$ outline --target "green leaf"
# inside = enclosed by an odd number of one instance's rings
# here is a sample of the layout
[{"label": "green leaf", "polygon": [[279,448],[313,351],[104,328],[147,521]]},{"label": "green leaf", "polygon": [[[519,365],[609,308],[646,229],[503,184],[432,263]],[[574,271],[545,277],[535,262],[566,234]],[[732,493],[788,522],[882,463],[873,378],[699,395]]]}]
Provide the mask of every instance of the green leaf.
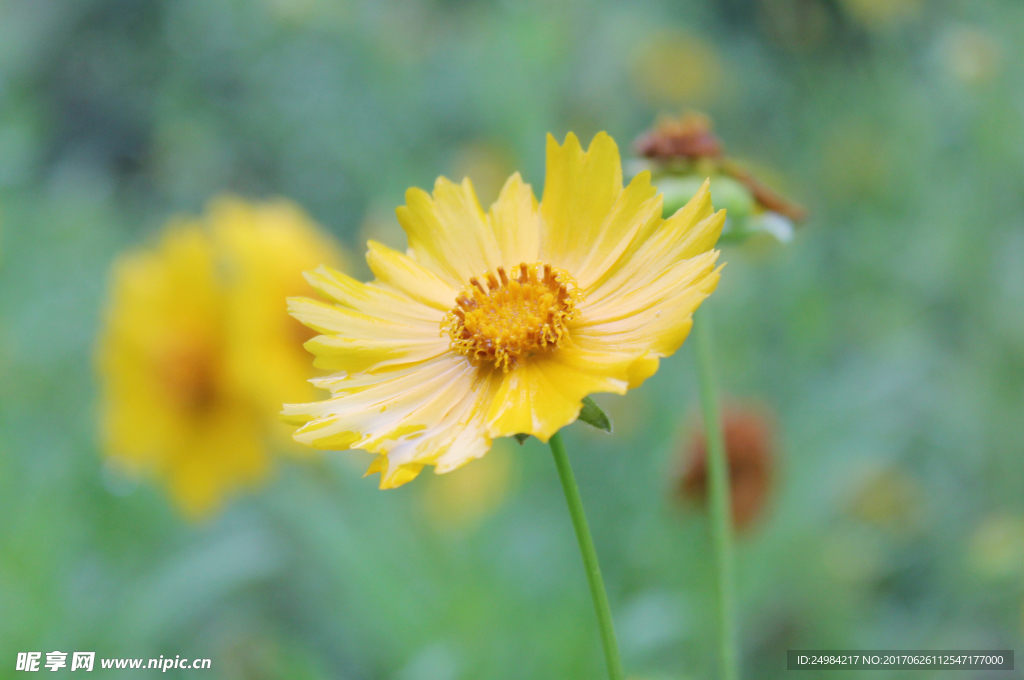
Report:
[{"label": "green leaf", "polygon": [[513,435],[520,445],[523,445],[530,436],[529,434],[520,433]]},{"label": "green leaf", "polygon": [[579,420],[606,432],[612,432],[612,424],[606,413],[589,397],[583,398],[583,406],[579,415]]}]

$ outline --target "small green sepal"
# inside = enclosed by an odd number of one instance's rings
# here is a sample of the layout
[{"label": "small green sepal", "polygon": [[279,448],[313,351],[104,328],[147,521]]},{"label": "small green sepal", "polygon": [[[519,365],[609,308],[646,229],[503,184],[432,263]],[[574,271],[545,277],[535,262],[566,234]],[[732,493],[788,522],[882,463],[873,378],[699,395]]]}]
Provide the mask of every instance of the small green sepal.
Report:
[{"label": "small green sepal", "polygon": [[589,397],[583,398],[583,405],[578,419],[596,428],[609,433],[612,432],[612,424],[610,419],[604,411]]}]

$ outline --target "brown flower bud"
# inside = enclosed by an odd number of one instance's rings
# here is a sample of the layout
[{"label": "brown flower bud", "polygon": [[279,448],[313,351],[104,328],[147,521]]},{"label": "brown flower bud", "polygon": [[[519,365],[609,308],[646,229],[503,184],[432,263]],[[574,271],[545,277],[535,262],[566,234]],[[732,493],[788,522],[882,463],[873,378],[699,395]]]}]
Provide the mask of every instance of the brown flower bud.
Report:
[{"label": "brown flower bud", "polygon": [[658,118],[654,127],[640,136],[634,144],[634,150],[640,156],[654,161],[661,170],[673,174],[722,175],[732,178],[744,187],[761,210],[777,213],[796,223],[806,220],[807,212],[804,207],[785,198],[754,177],[740,162],[724,155],[724,146],[712,130],[713,126],[711,119],[704,114],[689,112],[677,118],[662,116]]},{"label": "brown flower bud", "polygon": [[636,153],[643,157],[665,161],[677,159],[694,160],[700,158],[718,158],[722,152],[721,142],[713,133],[710,119],[706,116],[696,113],[688,113],[679,118],[661,117],[656,123],[655,127],[641,136],[635,143]]}]

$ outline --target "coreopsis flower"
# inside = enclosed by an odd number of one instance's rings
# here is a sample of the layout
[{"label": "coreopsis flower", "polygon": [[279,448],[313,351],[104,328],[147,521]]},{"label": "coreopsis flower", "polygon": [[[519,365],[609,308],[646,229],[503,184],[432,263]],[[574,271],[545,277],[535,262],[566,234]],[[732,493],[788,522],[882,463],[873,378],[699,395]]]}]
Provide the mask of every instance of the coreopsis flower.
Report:
[{"label": "coreopsis flower", "polygon": [[[732,407],[725,411],[723,419],[723,436],[729,472],[733,522],[737,529],[747,529],[764,512],[772,487],[776,463],[776,455],[772,422],[763,410],[747,407]],[[684,451],[684,463],[678,483],[678,490],[681,495],[701,503],[705,502],[708,488],[707,447],[705,431],[696,431]]]},{"label": "coreopsis flower", "polygon": [[582,399],[593,392],[624,393],[655,373],[660,359],[674,353],[690,331],[692,313],[718,283],[716,243],[725,215],[713,212],[707,184],[682,210],[663,220],[662,199],[643,172],[623,189],[619,151],[612,138],[601,132],[585,153],[572,133],[561,146],[549,136],[543,200],[538,203],[530,186],[514,173],[488,212],[481,208],[469,179],[458,184],[439,177],[431,194],[411,188],[397,214],[410,244],[406,255],[370,241],[367,259],[376,279],[367,285],[323,266],[307,278],[327,301],[299,297],[289,301],[292,315],[321,334],[307,343],[317,366],[337,373],[313,382],[332,394],[322,402],[285,405],[284,420],[300,426],[293,436],[299,441],[323,449],[364,449],[377,455],[366,474],[380,472],[382,489],[408,483],[428,464],[443,474],[487,453],[493,438],[526,433],[545,441],[579,416]]},{"label": "coreopsis flower", "polygon": [[[160,478],[181,510],[190,517],[207,516],[235,489],[264,480],[270,468],[272,441],[281,426],[276,416],[280,395],[307,396],[312,372],[298,343],[311,334],[287,315],[282,298],[306,290],[301,271],[323,261],[340,262],[340,251],[296,206],[284,201],[251,205],[234,198],[213,202],[205,219],[178,221],[168,227],[155,247],[122,255],[114,264],[105,325],[99,341],[98,361],[101,383],[101,430],[106,455],[121,468]],[[259,380],[252,379],[255,365]]]}]

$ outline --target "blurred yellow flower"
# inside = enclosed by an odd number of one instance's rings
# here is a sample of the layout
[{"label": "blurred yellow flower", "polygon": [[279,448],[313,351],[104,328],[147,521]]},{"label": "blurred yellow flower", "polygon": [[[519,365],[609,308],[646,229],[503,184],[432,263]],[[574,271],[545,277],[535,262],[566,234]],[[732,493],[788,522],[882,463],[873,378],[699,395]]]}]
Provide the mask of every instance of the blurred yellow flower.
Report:
[{"label": "blurred yellow flower", "polygon": [[[283,400],[314,399],[318,391],[307,381],[311,374],[307,352],[300,346],[315,335],[287,313],[283,298],[310,291],[302,272],[321,263],[339,266],[343,263],[340,248],[311,222],[310,218],[293,203],[282,201],[253,205],[237,199],[223,198],[211,204],[207,221],[221,254],[227,303],[225,327],[232,350],[227,357],[232,379],[268,413],[275,413],[274,422],[281,425],[276,415]],[[289,440],[290,429],[282,427],[281,433]]]},{"label": "blurred yellow flower", "polygon": [[[205,219],[177,221],[168,227],[156,248],[124,254],[114,264],[106,321],[98,345],[98,364],[101,381],[101,429],[106,453],[112,461],[132,472],[149,474],[162,479],[179,507],[187,516],[200,517],[214,511],[234,489],[262,481],[271,466],[267,437],[280,427],[275,416],[282,398],[308,398],[312,374],[300,344],[312,334],[286,314],[282,298],[306,290],[301,271],[325,260],[340,264],[341,252],[296,206],[284,201],[253,205],[231,197],[213,202]],[[258,366],[256,380],[251,367]]]},{"label": "blurred yellow flower", "polygon": [[513,439],[506,439],[495,442],[487,456],[457,475],[437,475],[427,484],[421,497],[422,512],[434,525],[442,529],[456,530],[474,526],[488,518],[505,502],[515,481],[515,472],[512,448],[518,448]]},{"label": "blurred yellow flower", "polygon": [[727,79],[725,69],[714,46],[695,36],[671,31],[661,31],[642,40],[633,61],[632,74],[635,85],[640,95],[651,105],[662,106],[685,104],[696,105],[706,105],[719,99]]},{"label": "blurred yellow flower", "polygon": [[866,523],[882,529],[888,529],[898,533],[912,533],[921,527],[924,511],[922,500],[924,495],[914,478],[898,468],[891,466],[881,466],[866,470],[849,499],[848,510],[852,516]]},{"label": "blurred yellow flower", "polygon": [[330,303],[306,298],[290,299],[291,313],[321,334],[306,344],[320,368],[341,372],[313,382],[332,393],[324,402],[285,405],[285,421],[299,426],[295,439],[321,449],[364,449],[378,455],[367,473],[381,472],[381,488],[392,488],[412,480],[426,464],[446,473],[488,452],[492,438],[527,432],[544,441],[578,417],[582,399],[592,392],[624,393],[655,373],[660,358],[674,353],[690,331],[692,313],[718,283],[716,243],[725,215],[713,212],[707,184],[675,216],[662,220],[662,200],[643,171],[624,190],[619,152],[612,138],[601,132],[586,153],[572,133],[562,146],[549,137],[543,201],[539,203],[517,173],[508,180],[490,211],[484,212],[468,179],[459,184],[439,177],[432,194],[411,188],[397,213],[411,246],[407,256],[370,241],[367,258],[376,280],[366,285],[323,266],[307,278]]},{"label": "blurred yellow flower", "polygon": [[1009,513],[996,513],[985,518],[977,525],[969,542],[969,561],[977,573],[992,578],[1002,578],[1020,575],[1024,566],[1024,518]]}]

